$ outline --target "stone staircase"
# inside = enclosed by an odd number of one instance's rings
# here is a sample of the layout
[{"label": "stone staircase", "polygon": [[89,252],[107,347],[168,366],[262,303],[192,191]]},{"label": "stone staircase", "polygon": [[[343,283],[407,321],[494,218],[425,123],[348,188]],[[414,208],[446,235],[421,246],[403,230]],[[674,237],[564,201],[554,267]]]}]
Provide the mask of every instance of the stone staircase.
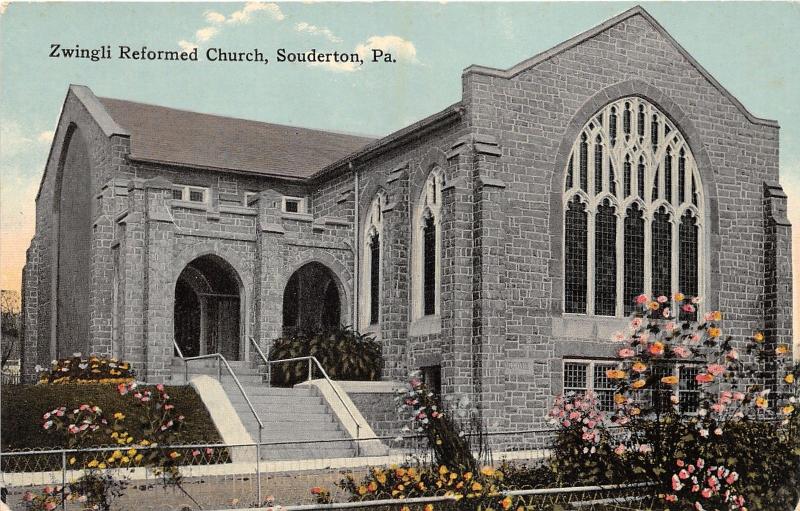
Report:
[{"label": "stone staircase", "polygon": [[[257,367],[248,362],[230,361],[231,366],[264,426],[262,433],[262,444],[279,444],[275,445],[261,445],[261,459],[267,461],[334,458],[347,458],[357,456],[355,443],[342,428],[321,396],[317,394],[314,388],[292,388],[270,387],[263,382]],[[221,384],[244,426],[254,441],[258,440],[258,424],[244,397],[227,370],[223,366]],[[189,363],[189,379],[200,374],[217,377],[218,371],[215,361],[197,361]],[[182,360],[174,359],[172,367],[172,383],[183,383],[184,369]]]}]

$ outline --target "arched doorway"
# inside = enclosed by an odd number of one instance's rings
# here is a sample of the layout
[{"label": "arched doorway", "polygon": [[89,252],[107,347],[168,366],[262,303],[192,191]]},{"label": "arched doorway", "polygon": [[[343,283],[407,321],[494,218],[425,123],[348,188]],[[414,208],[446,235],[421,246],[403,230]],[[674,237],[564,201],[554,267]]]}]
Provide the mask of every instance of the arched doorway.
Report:
[{"label": "arched doorway", "polygon": [[175,291],[174,322],[174,333],[175,339],[185,357],[219,352],[229,360],[240,360],[242,332],[242,284],[235,270],[223,259],[214,255],[206,255],[193,260],[183,270],[177,280]]},{"label": "arched doorway", "polygon": [[311,262],[303,266],[293,273],[288,281],[283,295],[283,335],[290,335],[295,333],[324,331],[340,327],[342,318],[342,307],[338,282],[332,271],[323,264],[316,262]]}]

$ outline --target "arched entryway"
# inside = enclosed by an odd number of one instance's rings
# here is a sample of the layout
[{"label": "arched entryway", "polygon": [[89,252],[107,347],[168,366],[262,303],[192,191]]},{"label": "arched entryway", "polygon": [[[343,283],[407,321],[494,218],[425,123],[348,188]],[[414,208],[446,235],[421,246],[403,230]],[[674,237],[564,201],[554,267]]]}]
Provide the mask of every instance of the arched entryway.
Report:
[{"label": "arched entryway", "polygon": [[243,296],[241,280],[233,267],[220,257],[213,255],[205,255],[190,262],[183,270],[177,280],[175,291],[174,322],[174,333],[175,339],[185,357],[219,352],[229,360],[237,360],[241,359],[242,317]]},{"label": "arched entryway", "polygon": [[324,265],[318,262],[311,262],[304,265],[292,274],[287,283],[283,297],[283,332],[285,336],[295,333],[324,331],[339,327],[342,322],[342,304],[338,280],[332,271]]}]

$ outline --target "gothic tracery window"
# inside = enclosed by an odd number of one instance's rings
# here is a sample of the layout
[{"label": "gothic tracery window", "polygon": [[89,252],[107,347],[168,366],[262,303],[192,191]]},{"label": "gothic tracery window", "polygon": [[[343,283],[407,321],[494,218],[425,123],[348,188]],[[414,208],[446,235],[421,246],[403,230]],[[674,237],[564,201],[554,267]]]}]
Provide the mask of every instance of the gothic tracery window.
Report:
[{"label": "gothic tracery window", "polygon": [[361,324],[362,328],[379,323],[380,311],[381,273],[383,253],[382,249],[383,233],[383,210],[385,206],[385,197],[383,193],[378,193],[373,200],[368,211],[364,227],[362,257],[362,288],[360,308]]},{"label": "gothic tracery window", "polygon": [[417,203],[413,221],[412,246],[412,310],[414,319],[418,319],[424,316],[433,316],[438,315],[440,311],[441,247],[442,243],[441,234],[441,220],[442,190],[444,183],[443,173],[440,168],[436,167],[430,173],[423,187]]},{"label": "gothic tracery window", "polygon": [[639,97],[627,97],[609,104],[589,119],[574,144],[564,180],[564,312],[602,316],[624,316],[632,311],[634,298],[640,293],[669,296],[680,291],[693,297],[702,293],[703,193],[698,170],[689,146],[673,122],[654,105]]}]

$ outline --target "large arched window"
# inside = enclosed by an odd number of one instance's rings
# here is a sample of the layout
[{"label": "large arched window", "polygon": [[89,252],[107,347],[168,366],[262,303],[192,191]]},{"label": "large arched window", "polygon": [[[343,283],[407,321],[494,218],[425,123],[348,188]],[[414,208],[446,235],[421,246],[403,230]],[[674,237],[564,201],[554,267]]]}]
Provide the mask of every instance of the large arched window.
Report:
[{"label": "large arched window", "polygon": [[689,146],[675,125],[654,105],[639,97],[628,97],[610,103],[588,121],[574,143],[565,172],[563,200],[564,208],[564,312],[602,316],[624,316],[632,311],[634,298],[641,293],[669,296],[679,291],[691,296],[702,294],[703,198],[699,173]]},{"label": "large arched window", "polygon": [[444,183],[443,174],[440,168],[435,167],[427,178],[417,202],[413,216],[412,235],[412,314],[413,319],[440,314],[441,247],[441,220],[442,188]]},{"label": "large arched window", "polygon": [[365,329],[372,325],[378,324],[380,319],[381,272],[384,255],[383,248],[383,211],[386,201],[383,193],[378,193],[373,200],[367,213],[362,236],[361,286],[360,313],[360,320],[361,328]]}]

